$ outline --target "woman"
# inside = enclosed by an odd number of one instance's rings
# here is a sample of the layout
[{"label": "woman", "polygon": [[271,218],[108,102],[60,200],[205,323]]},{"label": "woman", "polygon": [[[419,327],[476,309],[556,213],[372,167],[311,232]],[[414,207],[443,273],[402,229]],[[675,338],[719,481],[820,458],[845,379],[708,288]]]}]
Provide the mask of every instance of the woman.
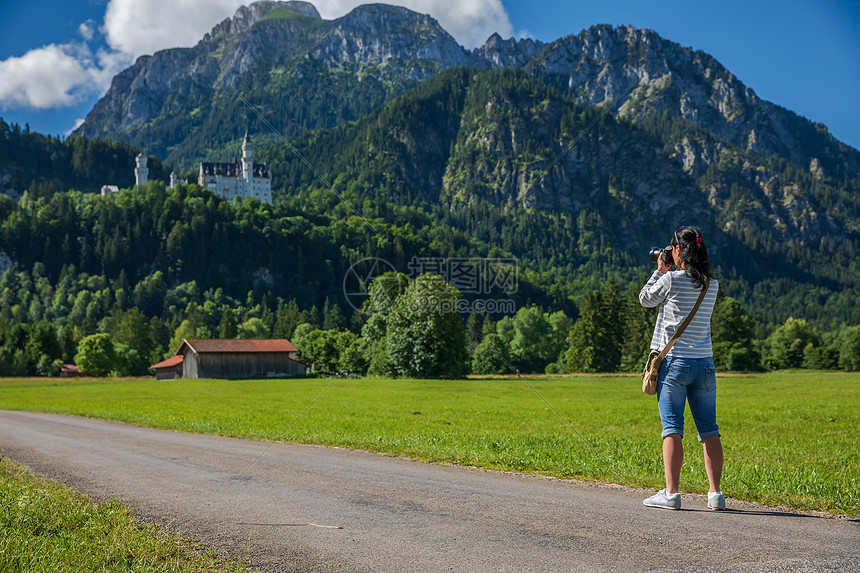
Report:
[{"label": "woman", "polygon": [[706,470],[709,482],[708,507],[716,510],[725,509],[725,499],[720,490],[723,456],[720,434],[716,422],[716,382],[710,332],[710,320],[718,289],[718,281],[711,271],[706,245],[699,230],[691,225],[676,229],[671,244],[675,270],[671,271],[662,256],[658,258],[657,269],[641,290],[638,298],[644,307],[661,306],[651,343],[651,349],[662,350],[693,308],[704,286],[708,289],[697,313],[667,355],[660,367],[657,388],[658,406],[662,424],[663,452],[666,488],[644,501],[645,506],[680,509],[679,479],[683,460],[684,403],[689,403],[703,449]]}]

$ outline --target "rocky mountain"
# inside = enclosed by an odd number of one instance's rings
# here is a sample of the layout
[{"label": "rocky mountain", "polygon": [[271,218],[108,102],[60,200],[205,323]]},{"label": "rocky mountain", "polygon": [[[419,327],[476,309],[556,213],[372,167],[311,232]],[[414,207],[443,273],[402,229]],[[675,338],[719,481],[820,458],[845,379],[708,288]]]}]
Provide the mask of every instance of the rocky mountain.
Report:
[{"label": "rocky mountain", "polygon": [[[518,69],[476,71],[456,68],[441,73],[359,121],[309,133],[284,146],[271,146],[262,157],[275,174],[274,187],[283,189],[283,203],[323,213],[343,204],[361,206],[361,216],[402,225],[401,210],[422,212],[425,225],[448,227],[518,258],[522,266],[558,280],[558,293],[611,275],[622,282],[635,282],[649,248],[668,237],[677,225],[693,221],[707,235],[710,252],[726,281],[724,291],[754,308],[757,319],[775,324],[792,315],[827,321],[841,320],[831,309],[851,309],[848,315],[860,317],[860,276],[855,270],[860,251],[860,182],[855,178],[841,179],[799,168],[784,157],[770,156],[725,142],[689,121],[664,114],[634,123],[578,100],[539,77]],[[702,149],[714,145],[706,168],[699,173],[679,149]],[[312,169],[301,158],[314,158]]]},{"label": "rocky mountain", "polygon": [[[578,101],[598,105],[613,103],[620,117],[636,122],[650,115],[665,113],[684,119],[712,134],[715,144],[722,142],[758,153],[781,156],[806,169],[822,169],[839,178],[860,176],[860,153],[834,139],[823,125],[813,123],[788,110],[761,99],[707,53],[686,48],[662,38],[652,31],[626,27],[595,26],[577,35],[556,41],[529,63],[530,67],[557,85],[568,90]],[[702,168],[688,163],[688,168]],[[707,156],[702,159],[707,167]]]},{"label": "rocky mountain", "polygon": [[[474,58],[429,16],[386,5],[363,5],[342,18],[325,22],[309,3],[261,1],[239,9],[232,19],[223,20],[193,48],[167,49],[139,59],[116,77],[106,95],[98,102],[76,133],[88,136],[128,140],[154,153],[187,165],[213,152],[217,155],[225,143],[235,142],[249,125],[258,132],[268,133],[267,124],[286,136],[355,119],[447,67],[471,65]],[[240,97],[256,108],[249,111]]]},{"label": "rocky mountain", "polygon": [[[522,67],[573,95],[579,102],[600,105],[612,103],[614,113],[633,122],[664,113],[687,120],[714,136],[704,149],[679,148],[691,173],[704,171],[721,143],[787,158],[800,167],[840,177],[857,177],[860,172],[860,153],[835,140],[824,127],[759,98],[712,57],[662,38],[652,31],[626,27],[597,26],[547,45],[531,40],[504,40],[495,34],[482,46],[469,53],[430,17],[403,8],[379,4],[360,6],[340,19],[325,21],[310,3],[261,1],[239,9],[233,17],[220,23],[193,48],[169,49],[142,58],[115,78],[108,92],[89,114],[77,134],[125,140],[144,147],[167,161],[184,162],[187,166],[229,143],[234,146],[249,123],[261,133],[271,132],[270,125],[284,137],[358,118],[444,69],[457,66],[487,68]],[[239,94],[256,108],[234,105]]]},{"label": "rocky mountain", "polygon": [[301,211],[326,210],[327,183],[365,215],[387,220],[403,209],[433,228],[450,227],[520,258],[533,272],[546,272],[561,284],[556,292],[570,292],[570,273],[576,269],[586,287],[600,274],[617,273],[624,281],[641,271],[642,253],[681,222],[695,221],[707,233],[714,258],[732,279],[733,293],[762,313],[758,318],[769,323],[786,318],[768,310],[768,301],[791,298],[790,311],[797,316],[846,307],[859,317],[860,272],[860,152],[836,140],[825,127],[762,99],[710,56],[633,27],[596,26],[549,44],[494,36],[470,53],[429,17],[399,7],[366,5],[337,20],[322,20],[313,5],[302,2],[256,2],[217,26],[193,48],[168,50],[144,57],[119,75],[77,132],[130,142],[189,169],[199,160],[236,157],[241,136],[250,125],[263,159],[273,168],[275,201]]}]

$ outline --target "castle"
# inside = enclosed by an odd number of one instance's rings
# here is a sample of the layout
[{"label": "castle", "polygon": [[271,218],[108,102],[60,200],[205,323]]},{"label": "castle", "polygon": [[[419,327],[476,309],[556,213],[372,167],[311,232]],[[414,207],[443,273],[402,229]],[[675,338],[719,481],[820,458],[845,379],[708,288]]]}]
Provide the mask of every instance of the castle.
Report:
[{"label": "castle", "polygon": [[135,175],[136,185],[141,185],[148,182],[148,177],[147,156],[140,152],[136,158],[136,162]]},{"label": "castle", "polygon": [[232,201],[235,197],[253,197],[262,202],[272,204],[271,181],[271,176],[267,167],[262,164],[254,164],[252,156],[253,147],[250,138],[246,132],[242,147],[242,163],[201,163],[198,178],[198,185],[209,189],[218,195]]},{"label": "castle", "polygon": [[[250,138],[246,132],[242,146],[242,161],[234,163],[201,163],[198,178],[198,184],[209,189],[219,196],[231,201],[236,197],[253,197],[262,202],[272,204],[271,177],[267,166],[262,164],[254,164],[252,155],[253,149]],[[136,157],[135,180],[137,185],[145,184],[148,180],[147,157],[142,152]],[[119,191],[115,186],[103,186],[101,191],[102,197]],[[175,173],[171,173],[169,188],[174,188],[179,182],[176,177]]]}]

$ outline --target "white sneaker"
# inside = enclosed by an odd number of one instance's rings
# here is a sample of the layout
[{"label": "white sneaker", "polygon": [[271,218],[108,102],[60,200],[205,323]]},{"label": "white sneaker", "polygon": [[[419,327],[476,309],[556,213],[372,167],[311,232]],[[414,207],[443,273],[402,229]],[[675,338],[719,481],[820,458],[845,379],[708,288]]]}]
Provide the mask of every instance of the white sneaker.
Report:
[{"label": "white sneaker", "polygon": [[658,492],[654,495],[644,500],[643,504],[650,507],[657,507],[669,509],[681,509],[681,498],[680,493],[668,494],[665,488]]},{"label": "white sneaker", "polygon": [[721,492],[708,492],[708,508],[712,510],[724,510],[726,506],[725,498]]}]

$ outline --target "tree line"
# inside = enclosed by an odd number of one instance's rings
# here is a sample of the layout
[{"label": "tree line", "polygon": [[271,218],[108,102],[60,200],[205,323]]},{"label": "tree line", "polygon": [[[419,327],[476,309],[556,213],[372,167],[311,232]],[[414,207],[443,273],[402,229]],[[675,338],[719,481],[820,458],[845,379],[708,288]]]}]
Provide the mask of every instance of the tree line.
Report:
[{"label": "tree line", "polygon": [[[193,281],[168,290],[165,299],[166,316],[148,316],[136,305],[119,303],[126,295],[122,289],[86,290],[100,286],[98,278],[66,272],[56,292],[37,270],[35,284],[22,283],[20,274],[8,271],[0,282],[0,376],[58,375],[61,364],[74,363],[91,374],[148,375],[149,365],[172,355],[184,338],[289,338],[299,349],[303,358],[320,374],[460,378],[468,374],[620,372],[641,370],[646,358],[657,312],[638,304],[638,287],[624,292],[612,281],[582,298],[576,319],[559,310],[550,311],[536,305],[522,306],[515,314],[498,317],[475,312],[464,315],[450,310],[463,295],[439,275],[423,274],[414,279],[398,273],[387,274],[372,283],[369,298],[349,322],[339,305],[326,299],[321,316],[316,306],[301,311],[296,301],[273,297],[270,292],[258,300],[250,290],[244,302],[229,298],[219,288],[201,293]],[[835,332],[822,332],[803,319],[790,318],[765,339],[757,338],[755,322],[734,298],[719,296],[711,322],[715,363],[722,370],[742,371],[793,368],[860,370],[860,326],[845,327]],[[66,321],[15,320],[20,304],[8,305],[14,288],[59,300],[66,297],[73,302]],[[86,330],[87,315],[101,316],[94,332]],[[38,318],[41,298],[34,298],[27,312]],[[147,296],[142,289],[128,298],[139,303]],[[70,297],[74,284],[87,287]]]},{"label": "tree line", "polygon": [[[299,325],[292,339],[306,361],[322,374],[460,378],[468,373],[479,375],[543,373],[558,374],[585,372],[638,372],[644,367],[658,310],[641,307],[636,286],[624,292],[611,280],[599,290],[588,293],[579,304],[579,315],[575,320],[559,310],[552,312],[532,304],[521,308],[512,316],[492,317],[486,314],[470,313],[465,317],[453,312],[440,312],[444,300],[456,301],[463,295],[437,275],[422,275],[413,281],[404,275],[388,274],[373,284],[362,312],[367,317],[359,333],[333,328],[315,328],[308,324]],[[757,325],[736,299],[718,295],[711,323],[715,365],[721,370],[742,371],[800,368],[857,371],[860,367],[860,326],[845,327],[836,332],[821,332],[805,320],[790,318],[763,340],[756,335]]]},{"label": "tree line", "polygon": [[[473,257],[507,253],[482,246],[453,229],[435,225],[422,209],[390,206],[393,223],[374,217],[326,217],[301,208],[301,197],[288,206],[269,206],[250,199],[230,203],[193,184],[169,190],[157,181],[107,198],[72,191],[45,197],[0,198],[0,242],[15,265],[0,278],[0,375],[56,375],[60,364],[75,362],[80,343],[89,336],[107,333],[114,348],[111,370],[121,374],[148,374],[148,366],[172,354],[183,338],[284,337],[294,340],[321,372],[339,372],[355,361],[347,370],[356,373],[447,375],[464,372],[499,373],[511,367],[522,372],[636,371],[646,353],[654,318],[634,298],[643,276],[628,277],[614,268],[590,262],[578,267],[534,268],[522,261],[514,317],[470,315],[463,323],[466,354],[455,352],[457,367],[392,366],[390,360],[434,347],[428,343],[408,351],[408,341],[422,332],[390,336],[377,308],[354,313],[343,301],[341,279],[351,263],[365,256],[379,256],[405,268],[409,254]],[[827,330],[799,315],[772,326],[756,321],[737,298],[721,297],[714,316],[714,349],[720,368],[733,370],[796,367],[853,369],[856,329],[848,323]],[[423,324],[403,310],[400,325]],[[459,341],[457,322],[449,322],[447,335]],[[729,277],[725,282],[743,282],[743,277]],[[436,325],[432,312],[422,319]],[[645,271],[633,265],[626,273]]]}]

